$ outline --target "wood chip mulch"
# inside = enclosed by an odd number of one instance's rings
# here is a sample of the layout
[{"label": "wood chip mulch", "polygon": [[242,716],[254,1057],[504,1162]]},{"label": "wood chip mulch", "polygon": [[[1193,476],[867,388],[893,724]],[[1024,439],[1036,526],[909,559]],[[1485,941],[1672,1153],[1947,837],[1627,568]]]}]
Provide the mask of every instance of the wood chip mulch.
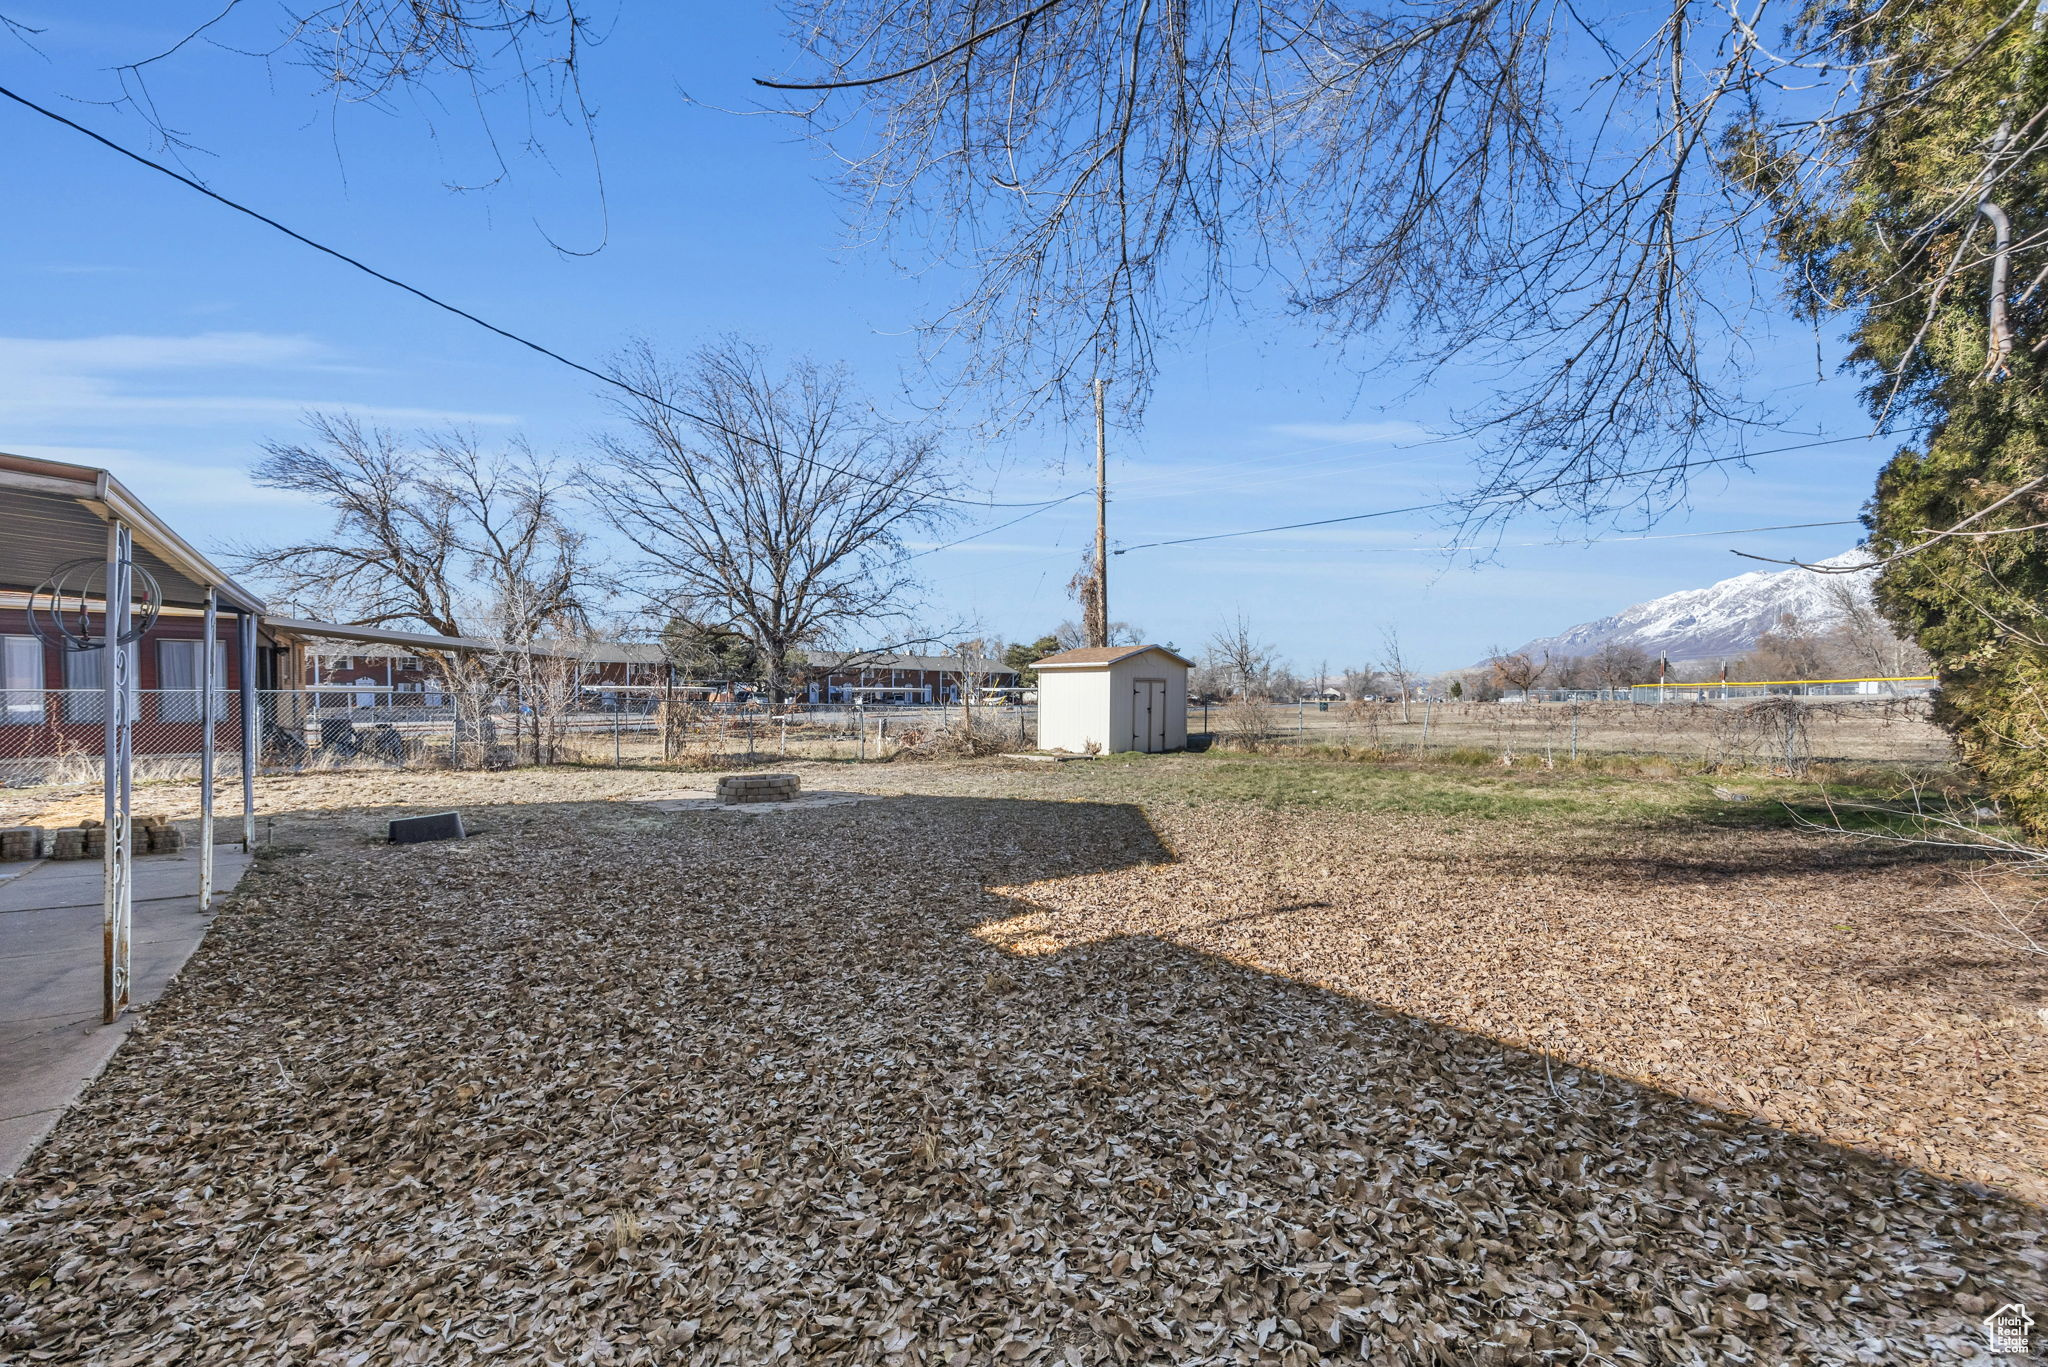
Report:
[{"label": "wood chip mulch", "polygon": [[[0,1362],[195,1363],[1873,1363],[1987,1361],[1978,1319],[2009,1300],[2047,1301],[2039,1181],[2040,1042],[1999,1035],[1958,1056],[1970,1021],[2003,1020],[1963,987],[1893,975],[1889,936],[1914,936],[1911,907],[1872,910],[1861,880],[1919,875],[1846,867],[1815,872],[1752,834],[1642,852],[1344,813],[1285,819],[1248,808],[1038,800],[1021,796],[914,796],[737,823],[622,804],[499,808],[464,845],[328,848],[264,861],[169,995],[0,1201]],[[1861,941],[1826,941],[1815,914],[1857,923]]]}]

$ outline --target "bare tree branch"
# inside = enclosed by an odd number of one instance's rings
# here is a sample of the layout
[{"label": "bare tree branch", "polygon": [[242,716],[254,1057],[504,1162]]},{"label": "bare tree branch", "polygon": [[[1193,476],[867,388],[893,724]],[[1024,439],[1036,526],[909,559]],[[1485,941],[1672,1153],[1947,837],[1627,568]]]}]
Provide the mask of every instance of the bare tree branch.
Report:
[{"label": "bare tree branch", "polygon": [[[911,615],[914,582],[902,567],[901,539],[942,522],[947,491],[938,439],[928,431],[885,423],[855,396],[844,373],[804,362],[772,375],[760,348],[732,339],[699,351],[678,367],[643,343],[629,351],[616,367],[636,391],[651,397],[619,400],[625,431],[600,438],[601,464],[586,475],[586,487],[615,528],[639,553],[634,580],[673,617],[742,634],[757,648],[777,702],[800,648],[838,644]],[[677,416],[682,409],[705,415],[703,422]]]}]

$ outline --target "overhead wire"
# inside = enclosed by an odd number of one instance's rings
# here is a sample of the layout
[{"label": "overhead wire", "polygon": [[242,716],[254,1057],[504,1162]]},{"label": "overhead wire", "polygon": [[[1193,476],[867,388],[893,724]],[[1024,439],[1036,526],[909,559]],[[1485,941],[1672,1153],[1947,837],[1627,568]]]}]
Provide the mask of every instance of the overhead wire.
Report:
[{"label": "overhead wire", "polygon": [[[1477,503],[1501,502],[1562,489],[1577,488],[1623,480],[1852,442],[1872,440],[1905,429],[1884,429],[1874,432],[1724,456],[1678,462],[1668,465],[1554,483],[1541,490],[1514,491],[1481,497]],[[1422,504],[1263,527],[1152,541],[1114,549],[1113,554],[1121,555],[1134,551],[1314,528],[1412,513],[1472,506],[1472,500],[1446,499]]]},{"label": "overhead wire", "polygon": [[[197,180],[121,144],[2,85],[0,95],[230,209],[398,290],[592,379],[697,424],[803,464],[880,487],[894,487],[886,481],[798,453],[667,400],[479,316],[306,235],[261,212],[216,191]],[[1265,527],[1148,542],[1112,550],[1118,556],[1134,551],[1276,533],[1462,506],[1463,500],[1441,500],[1430,503]],[[891,562],[902,563],[956,547],[1014,525],[1086,494],[1085,488],[1050,500],[1006,502],[932,494],[930,500],[961,506],[992,509],[1029,508],[1022,516]],[[1873,438],[1887,433],[1877,432],[1553,484],[1543,491],[1579,487]],[[1501,495],[1485,501],[1499,501],[1514,495]]]},{"label": "overhead wire", "polygon": [[1090,492],[1090,490],[1078,490],[1015,518],[980,530],[952,541],[906,555],[888,563],[892,565],[903,563],[954,548],[1025,521]]},{"label": "overhead wire", "polygon": [[[1602,544],[1743,535],[1790,530],[1862,525],[1856,518],[1827,521],[1722,530],[1586,538],[1582,540],[1563,540],[1555,539],[1517,543],[1501,543],[1484,549],[1506,549],[1568,547]],[[1428,546],[1359,547],[1359,553],[1394,553],[1428,551],[1456,552],[1477,548],[1471,543]]]},{"label": "overhead wire", "polygon": [[[1154,472],[1119,479],[1115,493],[1149,492],[1160,486],[1170,487],[1173,496],[1214,484],[1242,483],[1247,468],[1243,457],[1187,467],[1160,467]],[[1401,444],[1354,438],[1316,442],[1261,458],[1265,461],[1287,462],[1279,465],[1261,464],[1257,470],[1259,477],[1354,459],[1367,447],[1392,445],[1396,449],[1407,449]],[[1316,455],[1333,451],[1335,455]],[[1310,461],[1299,458],[1314,456]]]},{"label": "overhead wire", "polygon": [[[697,424],[798,462],[883,488],[895,488],[891,482],[793,452],[756,435],[735,429],[709,416],[678,405],[483,318],[310,237],[250,207],[213,190],[201,182],[110,139],[97,132],[2,85],[0,96],[78,133],[125,158],[165,176],[308,247],[470,323],[580,373]],[[925,496],[934,501],[979,508],[1051,507],[1055,503],[1003,502],[959,498],[941,493]]]}]

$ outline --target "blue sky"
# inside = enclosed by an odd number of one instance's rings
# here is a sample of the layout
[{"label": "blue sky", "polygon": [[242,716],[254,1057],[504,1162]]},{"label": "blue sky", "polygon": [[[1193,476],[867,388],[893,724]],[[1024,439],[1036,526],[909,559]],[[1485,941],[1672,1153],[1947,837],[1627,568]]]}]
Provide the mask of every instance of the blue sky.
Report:
[{"label": "blue sky", "polygon": [[[510,154],[508,176],[485,189],[497,166],[462,109],[336,107],[313,92],[309,72],[193,44],[152,70],[156,109],[189,145],[183,164],[221,191],[572,356],[597,360],[635,334],[677,351],[727,331],[850,365],[881,401],[906,413],[921,384],[911,326],[949,296],[945,273],[908,274],[875,248],[851,248],[823,158],[782,119],[721,112],[753,103],[746,78],[786,68],[786,49],[766,3],[718,6],[627,5],[585,67],[606,191],[597,195],[589,149],[558,127],[543,158]],[[354,273],[23,111],[0,107],[10,207],[0,238],[0,449],[108,466],[200,546],[280,539],[321,521],[319,509],[248,482],[260,441],[292,436],[305,409],[344,407],[399,427],[463,423],[577,457],[608,418],[591,382]],[[1728,550],[1818,558],[1851,545],[1857,529],[1507,548],[1477,567],[1427,550],[1448,538],[1426,515],[1128,554],[1112,562],[1113,613],[1187,649],[1240,610],[1303,670],[1371,661],[1388,626],[1426,668],[1449,667],[1642,599],[1756,568]],[[1123,545],[1427,501],[1464,485],[1466,453],[1425,437],[1468,394],[1454,381],[1416,390],[1358,376],[1307,327],[1228,315],[1168,346],[1144,430],[1112,432],[1112,541]],[[219,4],[11,2],[9,16],[45,29],[31,49],[0,36],[0,80],[130,145],[149,147],[152,131],[133,111],[94,104],[120,92],[111,66],[152,53]],[[1092,502],[1083,499],[923,561],[933,623],[970,621],[1007,638],[1032,638],[1075,612],[1063,589],[1093,531]],[[1663,534],[1854,518],[1891,443],[1874,440],[1797,452],[1699,480],[1689,509],[1648,530]],[[1787,432],[1753,438],[1758,448],[1865,430],[1852,379],[1815,369],[1812,340],[1792,326],[1756,345]],[[1062,494],[1092,477],[1092,431],[1036,430],[993,452],[962,438],[959,455],[979,485],[1005,501]],[[1506,543],[1549,541],[1558,530],[1535,518],[1508,529]]]}]

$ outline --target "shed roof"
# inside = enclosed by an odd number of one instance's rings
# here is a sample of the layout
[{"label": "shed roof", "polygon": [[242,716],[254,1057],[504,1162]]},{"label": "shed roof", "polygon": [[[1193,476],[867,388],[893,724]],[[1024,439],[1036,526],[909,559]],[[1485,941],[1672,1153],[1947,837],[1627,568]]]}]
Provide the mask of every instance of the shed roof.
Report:
[{"label": "shed roof", "polygon": [[1041,658],[1030,666],[1033,670],[1106,668],[1128,658],[1149,652],[1157,652],[1190,669],[1194,663],[1163,646],[1148,645],[1076,648]]}]

